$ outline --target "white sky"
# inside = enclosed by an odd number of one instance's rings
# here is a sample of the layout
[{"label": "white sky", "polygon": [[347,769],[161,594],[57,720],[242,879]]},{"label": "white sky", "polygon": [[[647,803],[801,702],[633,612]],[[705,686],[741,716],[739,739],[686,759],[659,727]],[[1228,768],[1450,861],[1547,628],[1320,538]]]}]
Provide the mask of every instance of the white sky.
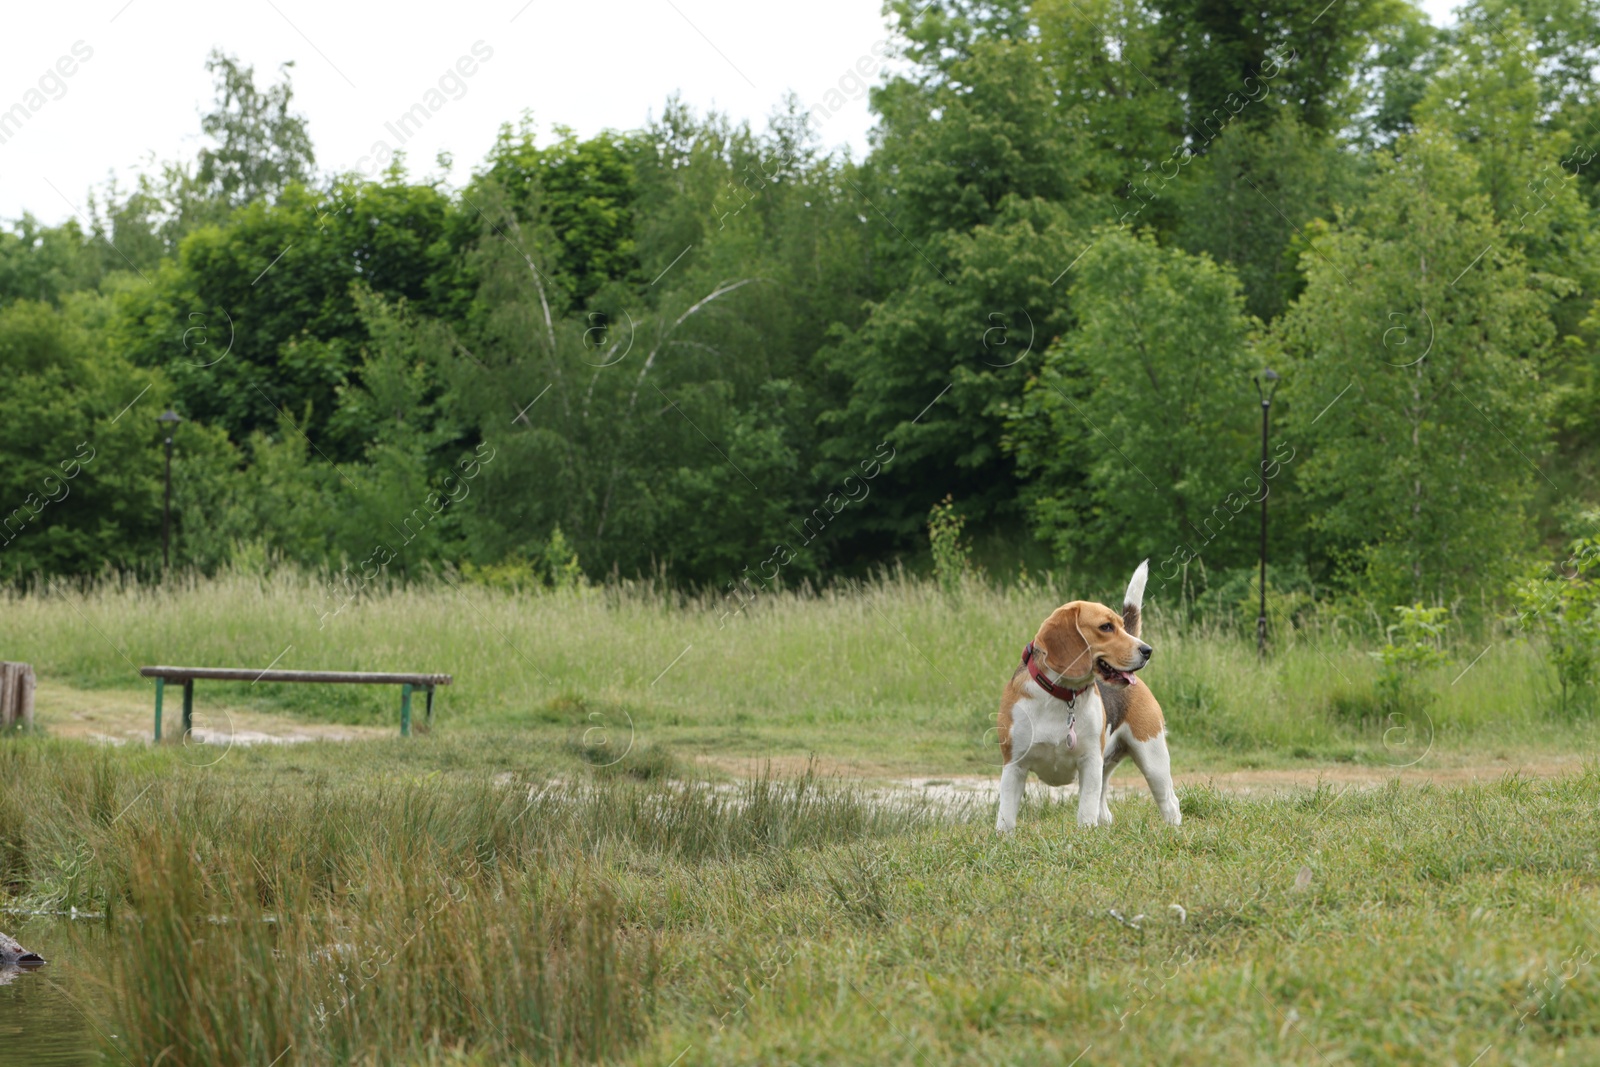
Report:
[{"label": "white sky", "polygon": [[[0,49],[0,112],[41,98],[27,95],[79,41],[93,53],[71,76],[47,82],[43,105],[0,146],[0,219],[13,219],[27,209],[45,222],[62,222],[113,172],[125,180],[154,161],[192,158],[200,143],[199,112],[212,100],[212,82],[203,65],[210,48],[219,46],[255,67],[258,88],[276,81],[278,64],[294,60],[295,108],[307,116],[320,170],[373,169],[373,142],[399,143],[385,128],[423,98],[478,41],[493,52],[404,146],[412,175],[433,174],[440,149],[454,153],[453,183],[462,182],[487,151],[500,124],[531,108],[541,132],[563,123],[583,134],[640,127],[674,90],[699,111],[711,107],[761,126],[789,89],[812,107],[861,62],[876,71],[872,45],[887,36],[879,0],[811,0],[803,5],[770,0],[454,0],[450,2],[319,0],[89,0],[55,4],[8,4]],[[823,144],[864,153],[870,120],[864,93],[820,122]],[[1445,18],[1450,0],[1424,0],[1435,22]]]}]

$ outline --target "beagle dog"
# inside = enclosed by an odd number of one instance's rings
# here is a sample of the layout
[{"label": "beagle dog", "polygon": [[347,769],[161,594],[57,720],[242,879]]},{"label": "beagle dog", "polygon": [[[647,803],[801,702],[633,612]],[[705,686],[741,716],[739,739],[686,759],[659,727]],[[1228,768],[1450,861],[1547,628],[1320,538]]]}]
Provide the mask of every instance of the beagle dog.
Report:
[{"label": "beagle dog", "polygon": [[1079,825],[1111,824],[1107,775],[1125,757],[1129,755],[1144,774],[1165,821],[1177,826],[1182,819],[1172,782],[1161,707],[1134,675],[1148,663],[1154,650],[1140,639],[1142,601],[1148,573],[1148,561],[1140,564],[1128,586],[1121,615],[1099,602],[1075,601],[1057,608],[1041,626],[1003,692],[997,724],[1003,759],[997,829],[1005,833],[1015,828],[1018,809],[1030,771],[1052,786],[1079,782]]}]

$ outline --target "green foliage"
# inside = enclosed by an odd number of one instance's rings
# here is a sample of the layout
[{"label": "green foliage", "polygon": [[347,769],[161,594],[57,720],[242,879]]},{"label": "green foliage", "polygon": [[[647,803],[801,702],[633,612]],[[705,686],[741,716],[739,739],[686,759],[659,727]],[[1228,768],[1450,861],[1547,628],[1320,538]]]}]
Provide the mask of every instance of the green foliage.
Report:
[{"label": "green foliage", "polygon": [[1557,569],[1539,568],[1512,586],[1512,598],[1520,628],[1545,637],[1546,652],[1559,684],[1559,705],[1561,712],[1594,710],[1594,687],[1600,679],[1600,537],[1586,537],[1571,542],[1569,557]]},{"label": "green foliage", "polygon": [[1251,557],[1253,523],[1237,519],[1262,492],[1256,432],[1259,416],[1252,385],[1252,322],[1243,312],[1236,278],[1215,263],[1119,230],[1100,230],[1074,271],[1077,327],[1046,352],[1039,373],[1026,383],[1023,404],[1010,407],[1011,446],[1031,484],[1026,494],[1038,532],[1063,560],[1095,567],[1144,556],[1167,561],[1154,570],[1160,580],[1173,580],[1187,561],[1204,554],[1209,565],[1237,564]]},{"label": "green foliage", "polygon": [[463,562],[461,568],[464,577],[477,584],[514,592],[522,592],[545,588],[561,591],[573,591],[584,585],[586,580],[577,555],[557,524],[544,545],[532,559],[508,556],[499,563],[480,565],[468,560]]},{"label": "green foliage", "polygon": [[[682,577],[704,581],[754,563],[790,531],[790,502],[799,497],[798,413],[784,403],[798,390],[785,379],[764,382],[720,357],[728,309],[753,300],[757,278],[705,283],[692,271],[660,295],[658,307],[602,319],[570,313],[560,291],[544,285],[543,250],[550,247],[547,234],[518,220],[490,191],[483,192],[485,241],[472,257],[471,268],[481,279],[477,316],[466,325],[464,342],[435,345],[433,363],[454,412],[498,457],[465,511],[474,518],[468,553],[481,562],[538,552],[528,536],[559,524],[582,557],[636,574],[666,561]],[[517,246],[541,257],[525,261]],[[511,240],[494,239],[495,227]]]},{"label": "green foliage", "polygon": [[100,344],[109,310],[105,299],[83,292],[66,297],[62,308],[23,299],[0,309],[0,373],[8,384],[0,396],[0,576],[13,583],[43,574],[91,574],[108,567],[138,571],[159,563],[161,464],[156,416],[168,400],[160,378],[130,365]]},{"label": "green foliage", "polygon": [[[1079,113],[1076,107],[1057,107],[1056,71],[1041,61],[1040,46],[1018,23],[1024,21],[1020,4],[986,5],[955,0],[950,17],[909,19],[913,4],[902,5],[901,24],[912,38],[908,56],[917,64],[907,75],[893,78],[872,96],[884,124],[882,146],[856,184],[868,201],[888,196],[907,240],[899,243],[891,230],[881,239],[886,252],[911,268],[908,272],[923,279],[944,269],[937,250],[918,255],[922,242],[943,234],[969,233],[975,227],[996,225],[1008,200],[1043,200],[1072,207],[1073,194],[1079,191],[1087,160],[1082,142],[1074,135]],[[993,20],[987,25],[975,24],[983,14]]]},{"label": "green foliage", "polygon": [[643,150],[636,140],[607,133],[581,141],[570,128],[557,127],[557,141],[545,149],[536,147],[531,119],[526,116],[514,134],[509,125],[504,126],[488,156],[484,177],[506,190],[518,214],[525,220],[548,226],[558,245],[553,264],[572,289],[572,298],[580,305],[609,281],[633,280],[639,268],[634,235],[634,206],[640,190],[632,160]]},{"label": "green foliage", "polygon": [[[1193,600],[1193,614],[1198,620],[1231,626],[1240,637],[1254,638],[1260,610],[1260,573],[1257,565],[1243,566],[1188,577]],[[1301,559],[1274,561],[1269,569],[1267,589],[1267,612],[1270,638],[1274,643],[1290,629],[1312,624],[1317,608],[1317,588]]]},{"label": "green foliage", "polygon": [[830,434],[822,444],[825,456],[844,466],[871,455],[878,441],[891,442],[897,459],[889,477],[898,487],[868,515],[851,520],[879,548],[908,541],[921,528],[933,487],[957,493],[977,520],[1004,509],[1015,496],[1015,479],[1001,442],[1008,403],[1036,370],[1048,341],[1068,325],[1064,293],[1052,283],[1085,243],[1070,230],[1064,209],[1040,200],[1006,201],[995,223],[949,239],[939,255],[941,278],[924,266],[914,283],[872,306],[869,318],[855,331],[840,330],[819,357],[850,386],[847,399],[821,416]]},{"label": "green foliage", "polygon": [[1398,621],[1386,629],[1388,641],[1378,655],[1386,675],[1403,675],[1447,662],[1449,658],[1441,645],[1449,618],[1449,610],[1443,607],[1428,607],[1418,604],[1395,606]]},{"label": "green foliage", "polygon": [[1414,112],[1442,58],[1438,48],[1442,35],[1419,7],[1407,5],[1398,9],[1393,20],[1373,31],[1374,49],[1362,64],[1358,77],[1358,88],[1366,98],[1354,118],[1360,140],[1372,147],[1391,144],[1396,137],[1414,131]]},{"label": "green foliage", "polygon": [[558,523],[554,528],[542,554],[544,566],[552,587],[558,591],[575,589],[583,583],[584,578],[577,554],[565,537]]},{"label": "green foliage", "polygon": [[930,510],[928,518],[928,536],[933,562],[934,578],[948,596],[958,592],[962,584],[971,574],[971,547],[962,540],[966,518],[957,512],[951,496],[947,496]]},{"label": "green foliage", "polygon": [[1297,461],[1297,488],[1306,495],[1307,524],[1316,557],[1339,568],[1342,580],[1374,598],[1450,600],[1486,581],[1504,583],[1531,543],[1527,513],[1548,434],[1537,370],[1554,333],[1546,313],[1560,281],[1534,272],[1473,186],[1477,167],[1450,139],[1432,129],[1403,138],[1401,156],[1385,165],[1370,200],[1313,241],[1301,258],[1309,285],[1282,321],[1278,332],[1291,359],[1283,390],[1289,403],[1284,434],[1306,458]]},{"label": "green foliage", "polygon": [[1268,124],[1244,122],[1251,111],[1268,105],[1250,104],[1207,146],[1205,154],[1161,190],[1177,212],[1172,225],[1176,242],[1189,251],[1206,254],[1236,270],[1250,313],[1266,321],[1279,316],[1305,284],[1297,255],[1302,250],[1302,228],[1315,219],[1331,217],[1337,206],[1361,199],[1365,161],[1319,131],[1286,115]]},{"label": "green foliage", "polygon": [[1409,606],[1401,605],[1394,608],[1399,621],[1386,628],[1387,643],[1375,655],[1381,665],[1376,685],[1380,706],[1389,715],[1402,715],[1428,702],[1429,695],[1417,685],[1417,676],[1426,669],[1448,663],[1450,658],[1442,645],[1450,614],[1446,607],[1429,607],[1417,603]]},{"label": "green foliage", "polygon": [[[1591,76],[1600,23],[1589,0],[1476,0],[1445,30],[1400,0],[1274,0],[1264,8],[1195,0],[892,0],[893,33],[816,98],[785,98],[762,129],[669,101],[643,130],[581,135],[508,123],[460,191],[409,177],[399,157],[379,179],[319,175],[286,68],[271,86],[222,50],[209,57],[217,101],[203,112],[200,154],[93,192],[88,221],[45,227],[27,216],[0,231],[0,341],[26,387],[8,399],[11,470],[39,472],[66,437],[128,434],[100,512],[67,500],[46,538],[14,538],[6,578],[152,566],[160,459],[152,426],[110,404],[113,380],[183,415],[174,445],[174,548],[180,565],[208,572],[295,562],[359,587],[456,568],[502,586],[582,584],[606,574],[749,592],[852,577],[922,551],[930,507],[945,499],[994,573],[1066,563],[1079,575],[1119,572],[1145,554],[1207,624],[1247,623],[1257,506],[1269,500],[1274,571],[1274,626],[1305,632],[1331,599],[1348,620],[1379,604],[1423,601],[1486,617],[1533,547],[1600,492],[1600,263],[1592,206],[1600,201],[1600,95]],[[865,157],[829,154],[826,122],[851,98],[869,95],[878,123]],[[1259,467],[1253,375],[1266,363],[1284,374],[1265,473]]]},{"label": "green foliage", "polygon": [[162,368],[173,382],[180,413],[223,428],[240,445],[256,430],[272,430],[286,411],[307,422],[306,433],[334,461],[357,458],[371,439],[371,426],[336,421],[341,390],[359,382],[360,349],[369,337],[354,286],[387,296],[424,302],[446,271],[449,249],[443,240],[446,199],[433,187],[349,181],[319,192],[291,185],[271,205],[258,199],[233,214],[226,225],[202,227],[183,241],[176,261],[164,264],[149,285],[126,290],[120,327],[129,357],[141,366]]},{"label": "green foliage", "polygon": [[216,78],[217,108],[201,117],[201,130],[216,143],[198,152],[195,179],[204,195],[229,205],[242,205],[260,198],[274,198],[292,183],[309,183],[314,165],[314,153],[305,118],[289,111],[294,95],[287,73],[294,63],[283,63],[284,80],[264,92],[255,88],[253,67],[241,66],[238,59],[214,48],[205,67]]},{"label": "green foliage", "polygon": [[[1407,6],[1396,0],[1355,0],[1329,8],[1315,0],[1275,0],[1255,5],[1228,0],[1164,0],[1156,7],[1175,27],[1176,62],[1184,75],[1190,122],[1199,127],[1203,116],[1230,111],[1229,102],[1252,93],[1252,79],[1266,80],[1280,65],[1287,70],[1269,81],[1274,101],[1311,127],[1333,132],[1348,115],[1348,77],[1366,51],[1369,34],[1399,18]],[[1270,112],[1265,109],[1251,112],[1246,121],[1264,125]]]},{"label": "green foliage", "polygon": [[22,218],[0,230],[0,306],[22,299],[58,305],[67,294],[97,286],[108,266],[89,237],[85,235],[75,219],[56,227],[42,226],[30,215],[24,214]]}]

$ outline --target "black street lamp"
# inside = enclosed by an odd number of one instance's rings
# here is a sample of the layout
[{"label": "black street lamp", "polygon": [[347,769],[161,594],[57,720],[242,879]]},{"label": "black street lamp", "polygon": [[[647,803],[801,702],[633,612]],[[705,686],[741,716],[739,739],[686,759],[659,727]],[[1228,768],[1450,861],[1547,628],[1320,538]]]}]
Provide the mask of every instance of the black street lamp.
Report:
[{"label": "black street lamp", "polygon": [[176,425],[182,418],[169,408],[156,418],[165,426],[165,498],[163,516],[163,575],[170,568],[170,518],[172,489],[171,472],[172,468],[173,434]]},{"label": "black street lamp", "polygon": [[[1261,476],[1262,484],[1260,542],[1260,606],[1258,618],[1258,655],[1265,656],[1267,638],[1266,583],[1268,523],[1268,441],[1270,405],[1279,381],[1279,375],[1270,369],[1264,369],[1254,380],[1261,402],[1262,415]],[[1263,381],[1268,383],[1264,390],[1262,385]]]}]

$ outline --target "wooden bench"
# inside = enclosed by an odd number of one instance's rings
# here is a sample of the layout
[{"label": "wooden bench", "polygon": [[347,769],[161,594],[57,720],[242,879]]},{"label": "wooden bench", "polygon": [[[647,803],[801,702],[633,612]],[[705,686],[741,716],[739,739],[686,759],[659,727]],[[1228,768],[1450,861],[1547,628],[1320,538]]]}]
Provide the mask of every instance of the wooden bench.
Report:
[{"label": "wooden bench", "polygon": [[452,676],[447,674],[414,674],[410,673],[273,670],[160,666],[140,667],[140,675],[155,679],[154,735],[157,742],[162,739],[163,692],[166,681],[181,682],[183,686],[182,729],[179,738],[187,738],[192,730],[194,682],[198,679],[258,682],[303,682],[359,684],[397,684],[401,686],[400,729],[402,736],[411,736],[411,699],[414,689],[422,689],[426,695],[425,729],[431,727],[435,687],[452,684]]}]

